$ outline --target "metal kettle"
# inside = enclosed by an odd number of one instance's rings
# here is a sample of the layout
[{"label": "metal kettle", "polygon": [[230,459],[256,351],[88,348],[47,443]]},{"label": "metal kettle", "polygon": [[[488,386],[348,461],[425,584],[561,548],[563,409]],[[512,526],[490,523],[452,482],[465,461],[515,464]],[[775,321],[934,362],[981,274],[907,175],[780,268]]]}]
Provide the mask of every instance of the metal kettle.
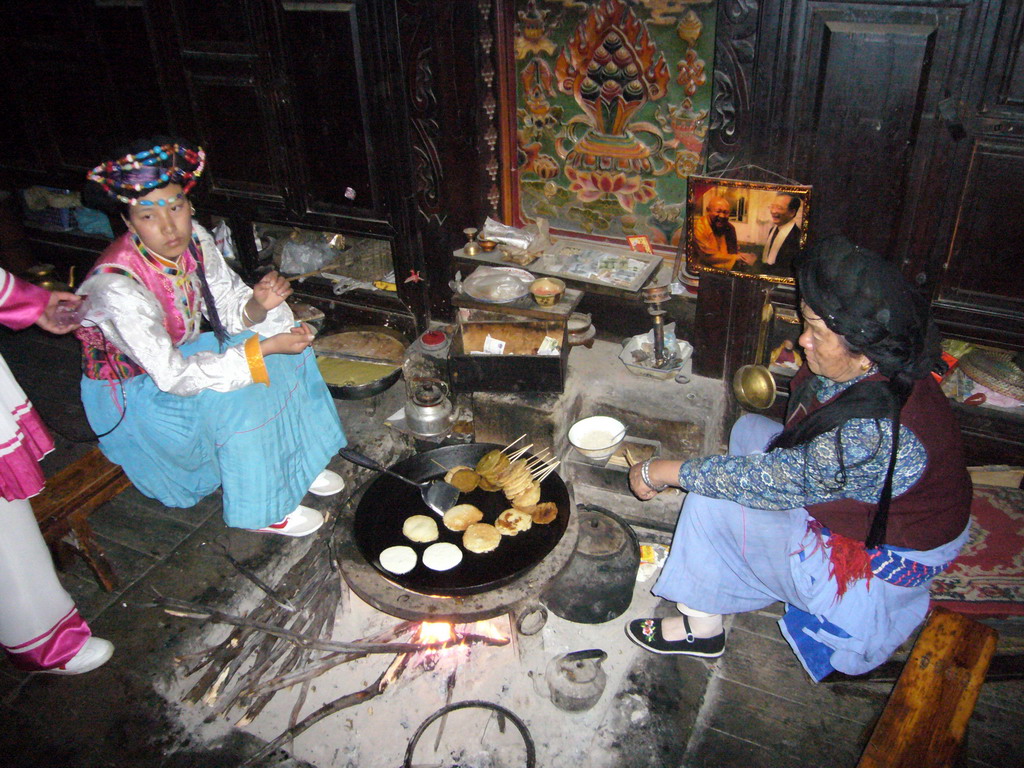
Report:
[{"label": "metal kettle", "polygon": [[544,675],[548,685],[550,698],[553,704],[564,711],[577,712],[588,710],[598,701],[604,690],[607,677],[600,664],[607,658],[607,653],[599,648],[564,654],[556,657],[549,663]]},{"label": "metal kettle", "polygon": [[448,397],[449,391],[447,385],[439,379],[427,378],[417,378],[409,383],[410,398],[405,407],[406,422],[410,431],[421,437],[433,437],[445,434],[452,428],[452,405]]}]

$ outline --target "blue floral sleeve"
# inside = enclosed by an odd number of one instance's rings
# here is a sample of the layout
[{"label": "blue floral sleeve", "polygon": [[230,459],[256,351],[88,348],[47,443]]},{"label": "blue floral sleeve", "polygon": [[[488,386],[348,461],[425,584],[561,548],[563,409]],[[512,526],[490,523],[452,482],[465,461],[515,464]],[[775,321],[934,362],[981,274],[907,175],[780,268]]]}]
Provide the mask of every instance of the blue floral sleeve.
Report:
[{"label": "blue floral sleeve", "polygon": [[[892,431],[891,420],[852,419],[836,430],[820,435],[809,443],[798,447],[742,456],[711,456],[685,461],[679,469],[680,487],[708,497],[732,500],[745,506],[764,509],[789,509],[842,498],[853,498],[868,502],[877,502],[886,475]],[[909,429],[902,427],[893,480],[893,497],[904,493],[922,476],[928,458],[923,445]],[[840,449],[845,472],[840,471]]]}]

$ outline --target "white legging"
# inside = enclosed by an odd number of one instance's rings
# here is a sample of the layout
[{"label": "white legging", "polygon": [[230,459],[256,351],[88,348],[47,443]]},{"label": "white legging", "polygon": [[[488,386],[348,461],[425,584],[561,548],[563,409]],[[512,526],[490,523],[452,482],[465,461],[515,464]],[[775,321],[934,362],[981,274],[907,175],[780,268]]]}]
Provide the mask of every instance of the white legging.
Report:
[{"label": "white legging", "polygon": [[0,644],[8,648],[16,647],[48,632],[74,608],[74,602],[58,580],[50,553],[45,543],[28,500],[8,501],[0,498]]}]

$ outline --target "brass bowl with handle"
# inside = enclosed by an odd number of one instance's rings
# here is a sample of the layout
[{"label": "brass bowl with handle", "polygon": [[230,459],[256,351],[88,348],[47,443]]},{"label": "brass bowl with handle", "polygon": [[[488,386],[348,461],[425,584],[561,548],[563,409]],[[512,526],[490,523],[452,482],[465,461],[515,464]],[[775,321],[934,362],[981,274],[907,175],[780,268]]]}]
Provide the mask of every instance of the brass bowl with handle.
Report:
[{"label": "brass bowl with handle", "polygon": [[734,375],[732,384],[735,397],[741,405],[756,410],[767,410],[774,404],[776,396],[776,386],[774,378],[768,368],[762,365],[744,365],[738,369]]}]

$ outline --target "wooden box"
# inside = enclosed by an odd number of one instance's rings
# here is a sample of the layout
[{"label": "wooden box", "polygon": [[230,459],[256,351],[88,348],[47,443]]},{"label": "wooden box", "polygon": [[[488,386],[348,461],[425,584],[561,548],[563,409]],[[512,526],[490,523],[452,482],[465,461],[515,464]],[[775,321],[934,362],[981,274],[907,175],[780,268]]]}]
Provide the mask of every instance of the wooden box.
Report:
[{"label": "wooden box", "polygon": [[[488,391],[495,392],[563,392],[566,375],[569,348],[567,334],[567,321],[583,294],[575,290],[568,290],[557,306],[542,308],[529,300],[502,305],[481,302],[462,295],[452,298],[457,310],[458,327],[449,351],[449,372],[452,390],[456,392]],[[538,350],[547,338],[555,341],[559,350],[557,354],[539,354]],[[488,337],[493,341],[505,343],[501,354],[485,348]]]}]

